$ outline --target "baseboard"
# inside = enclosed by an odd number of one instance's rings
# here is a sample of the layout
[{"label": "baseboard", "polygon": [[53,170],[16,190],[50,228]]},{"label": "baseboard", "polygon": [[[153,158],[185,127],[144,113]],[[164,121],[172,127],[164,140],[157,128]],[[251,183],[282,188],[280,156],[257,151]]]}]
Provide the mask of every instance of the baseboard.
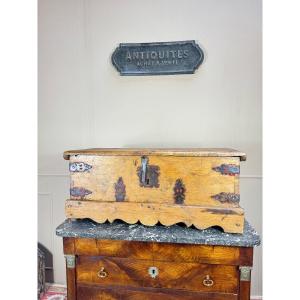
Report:
[{"label": "baseboard", "polygon": [[48,282],[44,283],[47,285],[45,286],[50,286],[63,288],[67,288],[68,287],[64,284],[52,283],[46,283]]},{"label": "baseboard", "polygon": [[[46,283],[46,285],[51,286],[59,287],[62,288],[66,288],[66,285],[62,284],[50,283]],[[251,296],[250,299],[253,300],[261,300],[264,298],[261,296]]]}]

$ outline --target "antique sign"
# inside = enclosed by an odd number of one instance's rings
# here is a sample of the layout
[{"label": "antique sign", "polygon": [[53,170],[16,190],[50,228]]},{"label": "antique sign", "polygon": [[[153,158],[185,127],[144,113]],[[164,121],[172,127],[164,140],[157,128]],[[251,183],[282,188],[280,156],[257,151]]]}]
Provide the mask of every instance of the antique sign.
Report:
[{"label": "antique sign", "polygon": [[193,74],[203,61],[204,55],[202,49],[193,41],[166,42],[152,43],[122,43],[117,47],[112,56],[112,62],[121,75],[158,75],[181,74]]}]

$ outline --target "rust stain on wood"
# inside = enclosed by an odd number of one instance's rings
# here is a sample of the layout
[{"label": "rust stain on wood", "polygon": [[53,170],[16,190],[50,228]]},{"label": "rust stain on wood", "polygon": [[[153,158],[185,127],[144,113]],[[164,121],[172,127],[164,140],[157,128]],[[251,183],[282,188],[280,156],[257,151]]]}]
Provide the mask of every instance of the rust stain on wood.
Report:
[{"label": "rust stain on wood", "polygon": [[208,208],[204,210],[207,212],[212,214],[216,214],[233,215],[239,215],[241,214],[235,211],[236,210],[228,209],[220,209]]}]

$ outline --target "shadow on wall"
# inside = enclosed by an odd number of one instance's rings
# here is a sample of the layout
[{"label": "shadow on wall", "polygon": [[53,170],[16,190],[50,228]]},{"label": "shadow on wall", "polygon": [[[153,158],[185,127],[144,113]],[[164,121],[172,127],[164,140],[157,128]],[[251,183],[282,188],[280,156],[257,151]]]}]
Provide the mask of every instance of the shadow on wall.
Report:
[{"label": "shadow on wall", "polygon": [[54,283],[54,279],[53,264],[53,256],[51,252],[44,246],[40,243],[38,243],[38,248],[44,253],[45,259],[45,281],[48,283]]}]

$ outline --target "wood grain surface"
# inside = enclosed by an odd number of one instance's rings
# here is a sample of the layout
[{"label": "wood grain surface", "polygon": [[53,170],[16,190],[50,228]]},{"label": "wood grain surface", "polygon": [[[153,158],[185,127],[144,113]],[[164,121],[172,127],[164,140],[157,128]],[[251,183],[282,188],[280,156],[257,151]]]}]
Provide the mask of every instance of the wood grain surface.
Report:
[{"label": "wood grain surface", "polygon": [[233,149],[225,148],[94,148],[90,149],[74,150],[64,151],[64,159],[69,159],[73,155],[100,155],[102,156],[107,155],[111,156],[115,155],[120,156],[120,155],[125,156],[141,156],[145,155],[150,156],[150,155],[161,156],[191,156],[214,157],[222,157],[231,156],[240,157],[241,160],[246,160],[246,154],[242,152]]},{"label": "wood grain surface", "polygon": [[251,282],[249,281],[240,281],[239,288],[239,298],[237,299],[242,300],[249,300],[250,298],[251,286]]},{"label": "wood grain surface", "polygon": [[[159,187],[141,187],[136,169],[141,166],[141,156],[93,156],[79,155],[70,157],[70,163],[79,162],[83,162],[93,167],[87,172],[71,172],[71,188],[84,188],[92,192],[84,196],[84,200],[92,200],[104,202],[115,202],[115,184],[121,176],[126,188],[126,192],[125,201],[129,202],[150,203],[165,203],[174,204],[174,187],[177,179],[181,179],[186,189],[184,203],[186,205],[196,205],[216,207],[238,207],[238,203],[232,203],[228,202],[222,203],[212,197],[220,193],[232,193],[239,194],[239,176],[232,176],[224,175],[212,169],[223,164],[233,164],[239,166],[239,158],[235,157],[166,157],[154,156],[149,158],[149,165],[158,166],[160,170],[159,181]],[[71,195],[71,199],[78,199],[78,198]]]},{"label": "wood grain surface", "polygon": [[65,255],[70,254],[75,254],[75,239],[73,238],[63,238],[63,243],[64,253]]},{"label": "wood grain surface", "polygon": [[168,226],[181,222],[188,226],[194,225],[197,229],[205,229],[212,226],[220,226],[225,232],[234,233],[242,233],[244,226],[244,214],[243,209],[239,208],[221,209],[223,208],[204,208],[200,206],[174,205],[151,203],[111,202],[82,201],[72,200],[67,200],[65,204],[65,213],[67,218],[79,218],[77,219],[89,218],[99,223],[103,223],[106,221],[112,222],[117,219],[121,219],[127,223],[133,224],[139,221],[143,224],[149,226],[153,226],[159,222],[163,225]]},{"label": "wood grain surface", "polygon": [[[112,257],[129,258],[143,260],[175,262],[189,262],[209,264],[237,265],[251,265],[252,261],[252,255],[249,255],[246,259],[246,251],[254,250],[251,248],[243,248],[227,246],[192,245],[188,244],[161,243],[149,242],[121,241],[123,240],[105,240],[74,238],[75,252],[76,255],[105,256]],[[246,260],[248,260],[250,264],[246,264]]]},{"label": "wood grain surface", "polygon": [[[138,287],[151,287],[160,288],[181,289],[197,291],[210,292],[238,293],[238,268],[234,266],[200,264],[194,263],[186,263],[164,262],[148,260],[137,260],[122,258],[113,258],[96,256],[79,256],[77,260],[76,275],[78,283],[105,285],[116,285]],[[158,270],[158,277],[152,278],[148,272],[150,267],[156,267]],[[203,281],[208,274],[214,282],[212,286],[204,286]],[[102,267],[108,275],[104,278],[99,278],[98,273]]]},{"label": "wood grain surface", "polygon": [[175,290],[158,289],[146,288],[145,289],[141,288],[124,288],[117,286],[112,287],[88,286],[80,284],[77,286],[78,299],[83,300],[238,300],[238,296],[234,294],[212,293],[193,292],[189,291]]},{"label": "wood grain surface", "polygon": [[[76,255],[76,268],[67,268],[68,300],[126,299],[151,300],[160,299],[175,300],[179,299],[224,300],[249,300],[251,281],[239,281],[239,266],[252,266],[253,256],[253,247],[238,247],[203,245],[176,244],[172,243],[140,242],[116,240],[101,240],[84,238],[64,237],[64,253]],[[207,274],[215,283],[210,287],[203,285],[203,280]],[[149,273],[149,267],[157,267],[159,276],[152,278]],[[107,277],[101,278],[97,275],[101,267],[108,273]]]}]

